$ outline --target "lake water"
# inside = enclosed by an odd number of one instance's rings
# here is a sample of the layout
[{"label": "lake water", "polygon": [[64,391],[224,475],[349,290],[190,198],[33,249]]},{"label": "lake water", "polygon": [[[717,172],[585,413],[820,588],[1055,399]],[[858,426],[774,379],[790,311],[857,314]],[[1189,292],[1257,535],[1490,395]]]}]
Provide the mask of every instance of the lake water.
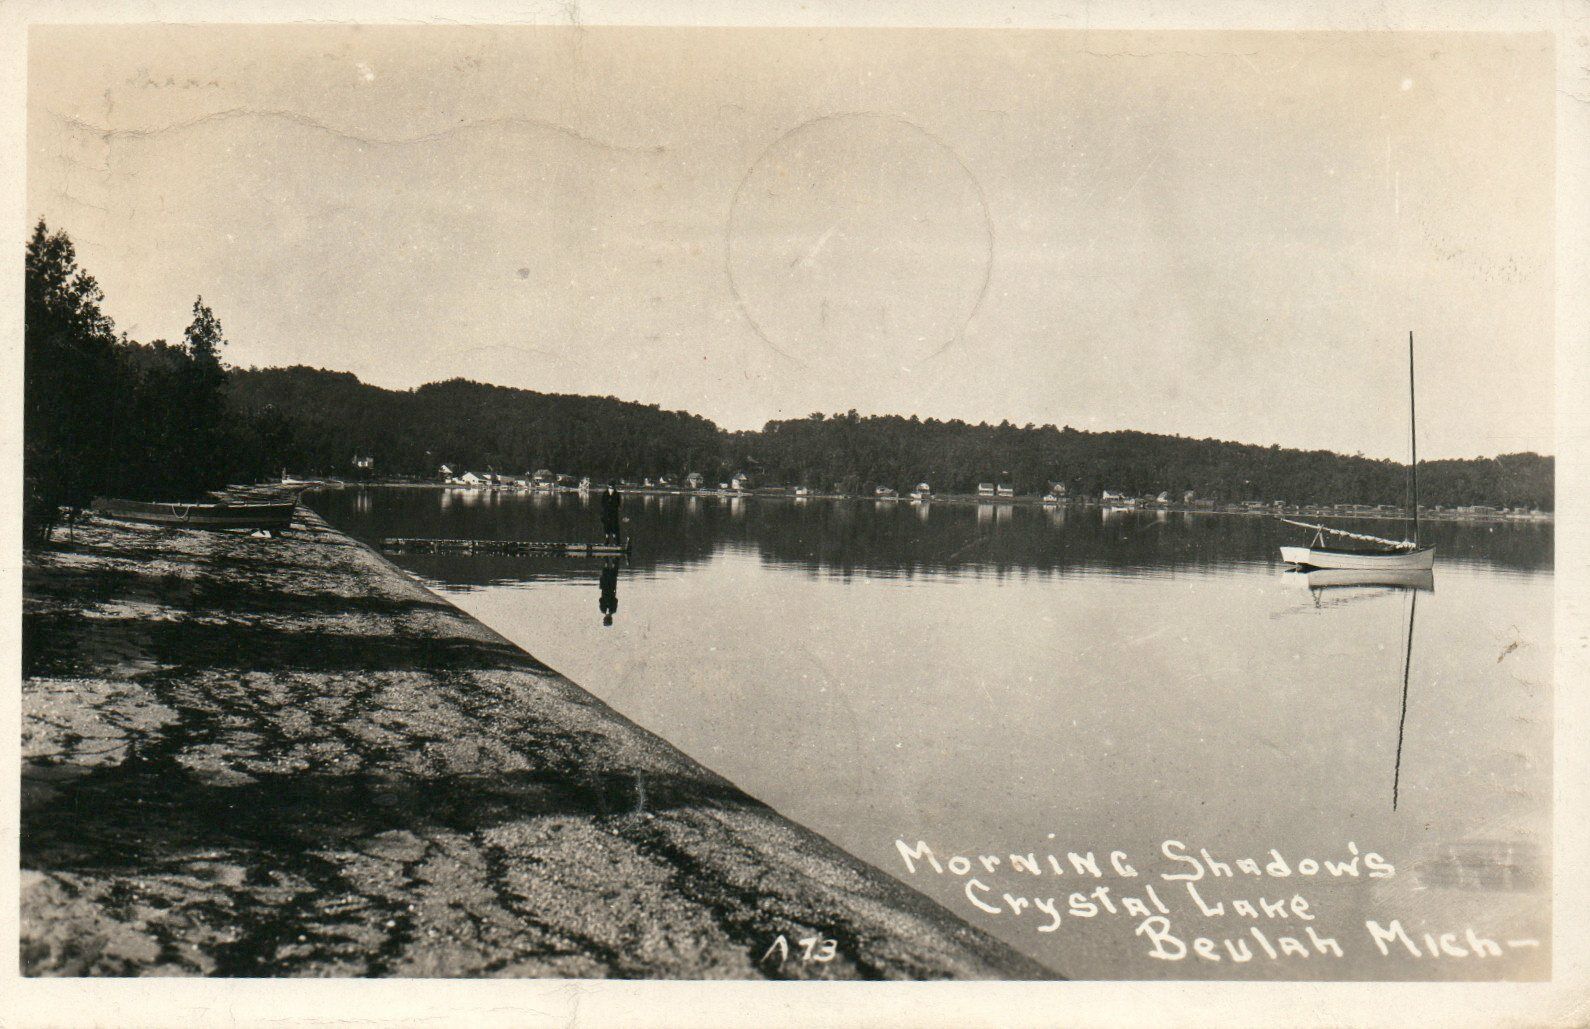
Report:
[{"label": "lake water", "polygon": [[[604,626],[600,560],[397,554],[396,563],[545,662],[765,802],[1071,978],[1421,979],[1542,977],[1549,974],[1552,720],[1552,530],[1550,525],[1433,523],[1423,537],[1439,547],[1432,589],[1310,583],[1280,566],[1276,546],[1305,534],[1263,517],[978,504],[628,496],[624,508],[634,559],[617,568],[613,624]],[[391,536],[599,540],[596,498],[390,488],[312,493],[307,502],[343,530],[374,543]],[[1420,957],[1395,937],[1378,945],[1367,923],[1388,930],[1396,919]],[[1405,525],[1355,526],[1401,537]],[[1193,949],[1202,935],[1218,963]],[[1290,936],[1310,957],[1284,949]]]}]

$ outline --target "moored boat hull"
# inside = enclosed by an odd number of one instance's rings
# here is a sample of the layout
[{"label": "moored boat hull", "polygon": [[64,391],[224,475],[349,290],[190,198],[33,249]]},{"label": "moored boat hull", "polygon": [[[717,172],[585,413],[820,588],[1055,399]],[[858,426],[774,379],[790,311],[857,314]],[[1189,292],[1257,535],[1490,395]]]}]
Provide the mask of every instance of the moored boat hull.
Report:
[{"label": "moored boat hull", "polygon": [[1435,547],[1404,551],[1366,551],[1306,546],[1281,546],[1282,561],[1304,568],[1368,570],[1427,570],[1433,568]]}]

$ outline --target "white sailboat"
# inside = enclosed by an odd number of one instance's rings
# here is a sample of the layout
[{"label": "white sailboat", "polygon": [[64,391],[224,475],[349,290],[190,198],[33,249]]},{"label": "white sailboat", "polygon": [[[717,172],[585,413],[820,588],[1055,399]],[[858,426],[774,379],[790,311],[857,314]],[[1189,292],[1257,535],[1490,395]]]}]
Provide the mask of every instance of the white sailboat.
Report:
[{"label": "white sailboat", "polygon": [[[1419,546],[1416,425],[1413,336],[1409,333],[1410,430],[1411,461],[1410,476],[1412,499],[1412,539],[1396,540],[1283,518],[1286,523],[1313,530],[1315,534],[1309,545],[1284,545],[1280,547],[1282,561],[1306,569],[1397,570],[1432,570],[1436,548]],[[1373,548],[1336,547],[1325,544],[1327,535],[1373,544]]]}]

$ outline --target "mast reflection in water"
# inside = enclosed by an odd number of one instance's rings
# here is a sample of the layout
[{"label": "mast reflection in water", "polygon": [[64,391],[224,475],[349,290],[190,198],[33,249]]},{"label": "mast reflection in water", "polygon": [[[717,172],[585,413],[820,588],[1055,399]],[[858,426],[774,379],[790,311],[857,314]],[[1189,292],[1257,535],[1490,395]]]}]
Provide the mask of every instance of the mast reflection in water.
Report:
[{"label": "mast reflection in water", "polygon": [[1313,596],[1316,608],[1323,608],[1325,595],[1332,590],[1348,593],[1351,599],[1371,598],[1390,594],[1407,594],[1405,643],[1402,664],[1401,697],[1392,788],[1392,809],[1398,807],[1403,750],[1406,728],[1414,633],[1419,592],[1434,592],[1434,570],[1394,570],[1316,569],[1308,571],[1288,570],[1282,578],[1308,589]]},{"label": "mast reflection in water", "polygon": [[[1390,959],[1345,943],[1364,932],[1364,918],[1393,915],[1408,925],[1470,924],[1500,937],[1550,939],[1552,538],[1550,525],[1433,523],[1420,534],[1442,552],[1440,581],[1347,582],[1335,572],[1282,576],[1277,551],[1289,530],[1267,517],[1012,504],[796,501],[704,495],[624,503],[635,550],[628,566],[546,556],[394,555],[393,559],[457,604],[618,710],[776,809],[1049,965],[1077,978],[1213,977],[1411,979],[1549,975],[1548,948],[1487,965]],[[1319,897],[1317,931],[1344,939],[1341,961],[1208,963],[1154,961],[1120,920],[1073,918],[1053,934],[970,907],[959,878],[908,874],[895,839],[926,840],[938,854],[1120,849],[1148,876],[1167,838],[1219,854],[1346,854],[1350,843],[1395,861],[1397,877]],[[599,510],[576,495],[453,497],[434,489],[380,489],[361,511],[349,490],[306,498],[335,525],[359,537],[599,540]],[[607,621],[622,576],[623,606]],[[1401,524],[1366,529],[1397,537]]]}]

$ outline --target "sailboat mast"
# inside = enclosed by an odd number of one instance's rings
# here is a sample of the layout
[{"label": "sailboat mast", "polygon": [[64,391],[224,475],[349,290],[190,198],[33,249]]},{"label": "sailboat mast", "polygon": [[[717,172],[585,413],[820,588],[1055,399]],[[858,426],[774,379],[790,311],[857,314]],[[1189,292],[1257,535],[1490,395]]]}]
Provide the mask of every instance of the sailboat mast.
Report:
[{"label": "sailboat mast", "polygon": [[1409,339],[1410,428],[1411,467],[1413,540],[1416,546],[1419,540],[1419,502],[1417,468],[1418,463],[1414,377],[1414,351],[1413,334],[1410,329]]}]

